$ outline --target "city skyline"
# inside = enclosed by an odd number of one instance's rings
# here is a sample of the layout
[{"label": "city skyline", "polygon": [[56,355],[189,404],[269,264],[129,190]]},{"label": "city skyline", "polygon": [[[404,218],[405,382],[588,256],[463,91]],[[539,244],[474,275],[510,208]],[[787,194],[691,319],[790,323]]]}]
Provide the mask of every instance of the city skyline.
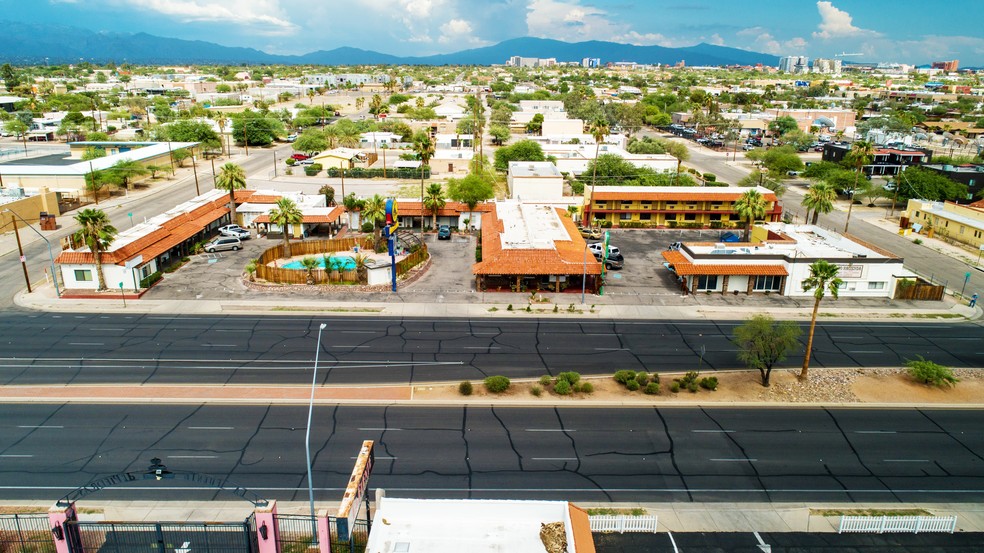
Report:
[{"label": "city skyline", "polygon": [[891,12],[903,16],[886,17],[886,3],[861,0],[805,1],[751,4],[709,0],[686,3],[677,0],[633,1],[622,0],[362,0],[359,10],[346,10],[307,0],[47,0],[29,3],[16,0],[0,0],[8,21],[78,26],[96,31],[139,32],[184,39],[205,40],[225,45],[255,48],[273,54],[299,54],[348,46],[402,55],[430,55],[486,46],[513,38],[528,36],[575,42],[597,40],[639,45],[688,46],[703,42],[781,56],[802,54],[812,58],[861,53],[846,60],[923,64],[946,59],[960,59],[960,66],[984,66],[984,37],[979,36],[978,22],[984,17],[984,6],[977,0],[953,0],[945,13],[961,15],[942,25],[922,26],[925,3],[912,0],[892,1]]}]

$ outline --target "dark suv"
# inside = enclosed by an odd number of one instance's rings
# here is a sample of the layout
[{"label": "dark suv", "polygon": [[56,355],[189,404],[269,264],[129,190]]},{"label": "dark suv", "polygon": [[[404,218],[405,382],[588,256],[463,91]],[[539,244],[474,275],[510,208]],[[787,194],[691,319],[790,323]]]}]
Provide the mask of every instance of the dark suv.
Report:
[{"label": "dark suv", "polygon": [[[606,260],[604,262],[605,268],[608,270],[621,270],[623,267],[623,263],[624,259],[622,255],[618,254],[619,255],[611,256]],[[596,252],[592,252],[597,262],[602,262],[602,257],[600,253]]]}]

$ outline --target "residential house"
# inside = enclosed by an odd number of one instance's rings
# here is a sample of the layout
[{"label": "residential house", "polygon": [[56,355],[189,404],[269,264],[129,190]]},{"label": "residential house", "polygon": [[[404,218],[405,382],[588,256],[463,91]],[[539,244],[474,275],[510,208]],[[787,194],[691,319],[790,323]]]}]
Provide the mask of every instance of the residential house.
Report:
[{"label": "residential house", "polygon": [[[920,165],[930,160],[932,156],[931,150],[915,149],[877,148],[874,153],[871,163],[864,166],[862,170],[868,176],[896,175],[910,166]],[[851,145],[844,143],[828,143],[824,145],[822,160],[832,162],[839,163],[845,160],[851,152]]]},{"label": "residential house", "polygon": [[[586,187],[584,194],[584,219],[594,226],[649,228],[736,228],[744,224],[734,208],[735,201],[751,188],[731,186],[727,187],[681,187],[609,186]],[[767,203],[764,221],[777,223],[782,217],[782,207],[774,191],[761,187],[755,187]]]},{"label": "residential house", "polygon": [[971,197],[977,197],[984,188],[984,164],[947,165],[939,164],[923,164],[922,168],[941,174],[956,182],[964,184],[968,186],[968,195]]}]

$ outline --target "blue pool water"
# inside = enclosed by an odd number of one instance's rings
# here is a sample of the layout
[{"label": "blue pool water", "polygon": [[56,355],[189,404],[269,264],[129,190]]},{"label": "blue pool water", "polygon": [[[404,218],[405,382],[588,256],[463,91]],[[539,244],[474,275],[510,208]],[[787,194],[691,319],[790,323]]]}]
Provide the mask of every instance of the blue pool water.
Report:
[{"label": "blue pool water", "polygon": [[[354,270],[356,267],[355,261],[352,257],[338,256],[333,258],[341,262],[341,270]],[[302,265],[300,260],[296,260],[285,264],[281,265],[282,268],[299,270],[304,268]],[[325,268],[323,257],[317,257],[318,263],[316,268],[321,269]]]}]

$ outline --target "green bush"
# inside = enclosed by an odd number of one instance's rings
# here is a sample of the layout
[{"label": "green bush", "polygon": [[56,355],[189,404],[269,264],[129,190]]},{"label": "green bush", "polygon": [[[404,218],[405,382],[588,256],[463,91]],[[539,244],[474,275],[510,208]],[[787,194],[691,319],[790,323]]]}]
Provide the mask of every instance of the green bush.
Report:
[{"label": "green bush", "polygon": [[296,164],[297,160],[291,157],[288,157],[285,161],[286,165],[290,166],[294,166]]},{"label": "green bush", "polygon": [[361,226],[361,232],[366,233],[372,233],[374,230],[374,226],[372,222],[363,222]]},{"label": "green bush", "polygon": [[163,275],[159,270],[149,275],[141,280],[139,286],[142,288],[148,288],[161,279]]},{"label": "green bush", "polygon": [[544,387],[548,387],[552,383],[552,379],[550,375],[544,375],[540,377],[539,381],[540,385]]},{"label": "green bush", "polygon": [[712,182],[716,181],[716,175],[712,173],[705,173],[704,172],[703,177],[705,181]]},{"label": "green bush", "polygon": [[679,381],[674,380],[670,385],[670,391],[673,393],[678,393],[680,390],[680,385]]},{"label": "green bush", "polygon": [[691,392],[692,393],[697,393],[699,390],[699,386],[698,382],[694,381],[690,381],[686,386],[687,390]]},{"label": "green bush", "polygon": [[513,309],[513,305],[511,304],[510,303],[507,307],[507,311],[512,311]]},{"label": "green bush", "polygon": [[718,386],[718,379],[714,376],[702,378],[699,382],[700,387],[711,391],[715,391]]},{"label": "green bush", "polygon": [[487,390],[491,393],[499,394],[507,390],[512,382],[505,376],[498,375],[488,377],[484,380],[484,384]]},{"label": "green bush", "polygon": [[925,359],[918,355],[918,359],[906,361],[905,365],[908,369],[908,373],[916,380],[937,387],[948,387],[955,386],[959,379],[955,377],[950,368]]},{"label": "green bush", "polygon": [[649,382],[644,389],[644,393],[648,395],[658,395],[660,392],[660,384],[657,382]]},{"label": "green bush", "polygon": [[542,395],[543,389],[541,386],[537,385],[533,385],[530,390],[531,394],[537,397],[539,397]]},{"label": "green bush", "polygon": [[569,372],[562,372],[558,374],[557,379],[558,383],[561,381],[565,381],[572,386],[576,385],[580,381],[581,375],[576,372],[571,371]]},{"label": "green bush", "polygon": [[649,382],[649,375],[645,371],[641,371],[636,374],[635,379],[641,387],[645,387]]},{"label": "green bush", "polygon": [[459,393],[464,396],[468,396],[472,395],[473,391],[473,384],[469,381],[463,381],[459,384],[458,389]]},{"label": "green bush", "polygon": [[315,163],[315,164],[308,165],[304,167],[304,171],[307,176],[315,176],[323,170],[323,166],[320,164]]},{"label": "green bush", "polygon": [[640,389],[640,386],[637,380],[629,380],[626,384],[626,388],[630,391],[636,391]]},{"label": "green bush", "polygon": [[591,394],[595,391],[594,390],[593,384],[589,382],[581,382],[580,385],[580,393]]},{"label": "green bush", "polygon": [[700,374],[696,371],[689,371],[679,380],[681,387],[688,388],[691,383],[697,384],[697,382]]},{"label": "green bush", "polygon": [[630,381],[635,379],[636,374],[635,371],[629,370],[618,370],[614,375],[614,380],[619,383],[625,385]]},{"label": "green bush", "polygon": [[570,395],[572,392],[572,388],[570,383],[566,380],[558,380],[554,387],[555,392],[560,395]]}]

